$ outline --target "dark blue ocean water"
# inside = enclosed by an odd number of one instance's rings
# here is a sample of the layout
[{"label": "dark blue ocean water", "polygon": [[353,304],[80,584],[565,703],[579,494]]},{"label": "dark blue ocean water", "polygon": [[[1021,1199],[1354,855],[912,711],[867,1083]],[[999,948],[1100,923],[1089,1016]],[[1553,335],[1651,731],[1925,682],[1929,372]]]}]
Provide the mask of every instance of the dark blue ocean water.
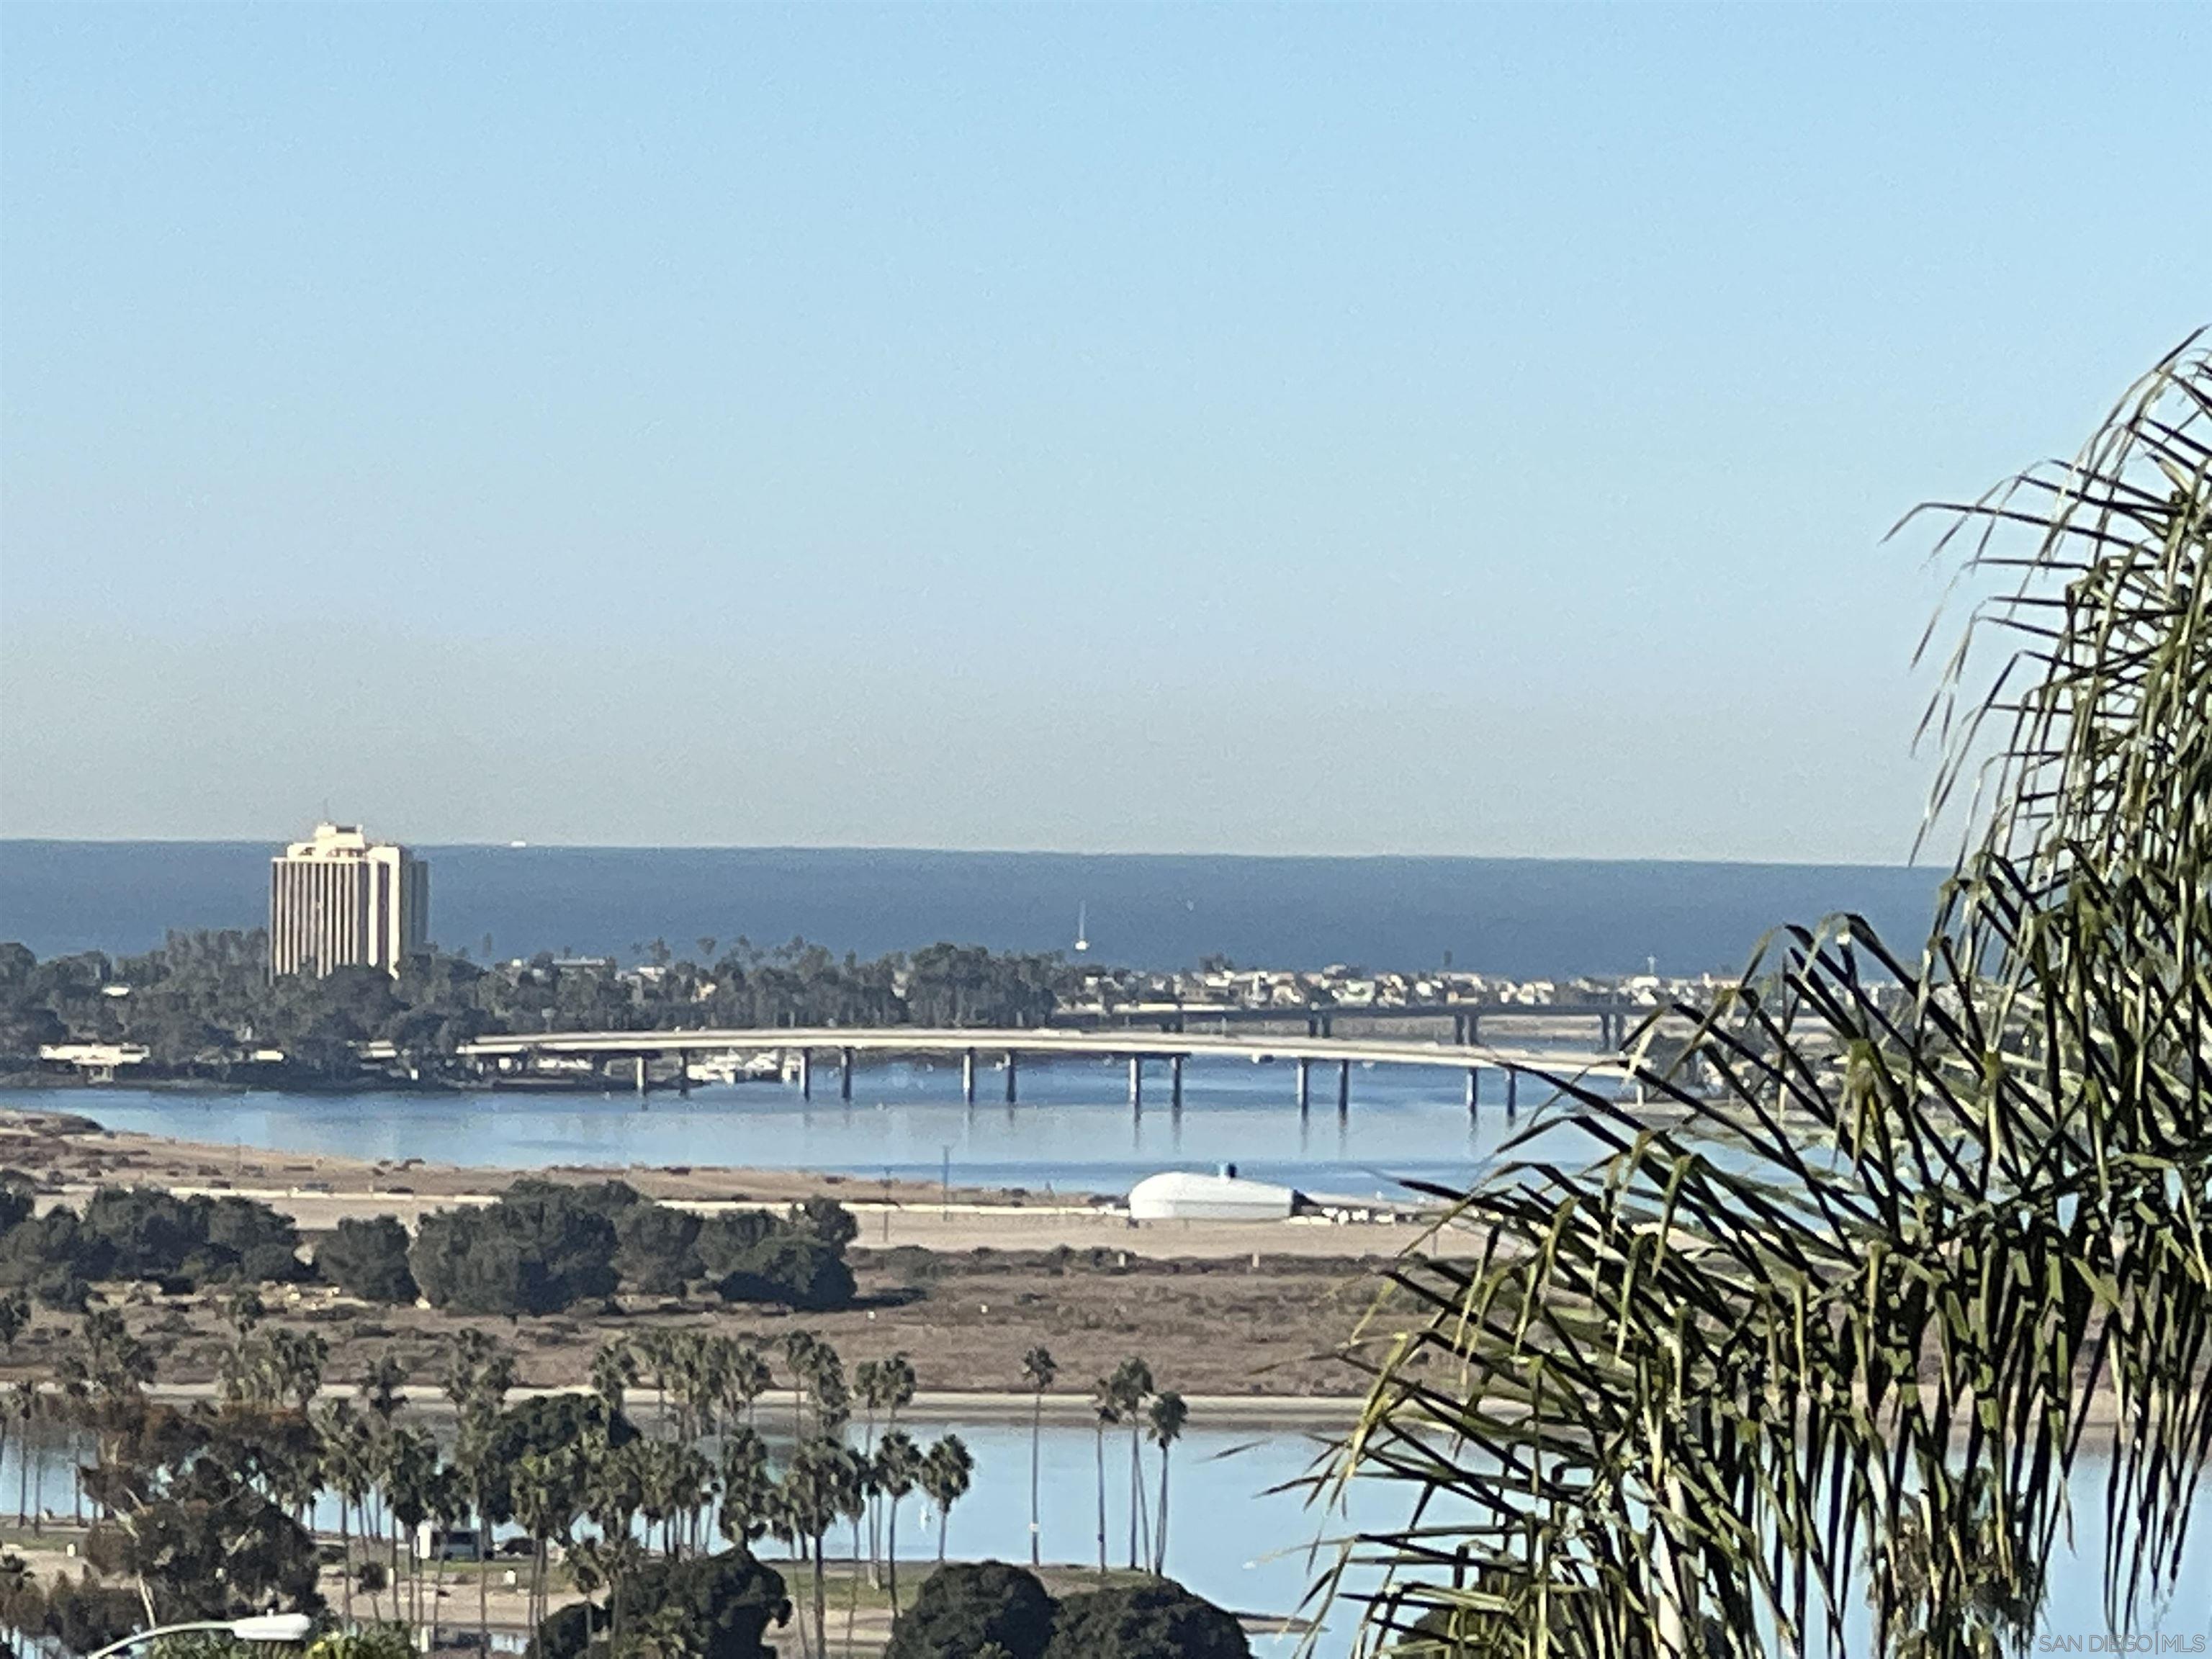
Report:
[{"label": "dark blue ocean water", "polygon": [[[508,956],[548,950],[626,956],[657,937],[688,955],[702,936],[771,944],[798,936],[865,956],[949,940],[1006,949],[1066,950],[1084,906],[1095,958],[1146,968],[1185,968],[1217,951],[1247,965],[1417,969],[1443,964],[1518,977],[1642,972],[1649,957],[1668,974],[1735,969],[1771,926],[1856,909],[1887,939],[1920,940],[1941,872],[1901,867],[1484,859],[1086,855],[853,849],[421,848],[432,866],[432,937],[448,948]],[[0,841],[0,939],[21,939],[41,955],[90,948],[122,953],[149,947],[169,928],[248,927],[265,921],[268,844],[219,842],[79,842]]]}]

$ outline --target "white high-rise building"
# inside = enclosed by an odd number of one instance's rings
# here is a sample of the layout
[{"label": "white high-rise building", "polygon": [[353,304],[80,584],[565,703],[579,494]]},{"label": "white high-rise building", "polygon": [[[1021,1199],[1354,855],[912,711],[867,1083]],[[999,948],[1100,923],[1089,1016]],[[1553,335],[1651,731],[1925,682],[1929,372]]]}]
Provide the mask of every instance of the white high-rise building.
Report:
[{"label": "white high-rise building", "polygon": [[271,975],[308,973],[321,975],[346,966],[368,966],[397,975],[405,959],[426,951],[428,884],[428,866],[399,845],[372,843],[358,826],[319,823],[311,840],[291,844],[272,860],[269,933]]}]

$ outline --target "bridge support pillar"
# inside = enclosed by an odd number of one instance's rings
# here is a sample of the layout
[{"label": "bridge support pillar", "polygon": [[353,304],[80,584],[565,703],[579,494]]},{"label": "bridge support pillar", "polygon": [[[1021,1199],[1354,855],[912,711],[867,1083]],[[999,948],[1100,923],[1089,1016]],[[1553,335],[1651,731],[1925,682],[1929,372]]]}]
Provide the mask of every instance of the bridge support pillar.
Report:
[{"label": "bridge support pillar", "polygon": [[849,1046],[840,1048],[839,1071],[840,1095],[842,1100],[848,1102],[852,1099],[854,1050]]},{"label": "bridge support pillar", "polygon": [[1170,1057],[1170,1105],[1173,1111],[1181,1112],[1183,1102],[1183,1083],[1184,1055],[1177,1054]]},{"label": "bridge support pillar", "polygon": [[1310,1101],[1312,1060],[1302,1056],[1297,1061],[1297,1098],[1298,1109],[1302,1116],[1307,1113],[1310,1108]]},{"label": "bridge support pillar", "polygon": [[963,1052],[962,1062],[962,1077],[963,1096],[965,1103],[973,1105],[976,1099],[975,1077],[976,1073],[976,1052],[972,1047]]},{"label": "bridge support pillar", "polygon": [[649,1057],[642,1053],[634,1057],[634,1076],[635,1093],[641,1098],[647,1096],[649,1086]]},{"label": "bridge support pillar", "polygon": [[678,1064],[677,1080],[679,1097],[688,1098],[690,1091],[690,1067],[691,1056],[689,1050],[678,1050],[677,1056]]},{"label": "bridge support pillar", "polygon": [[1507,1075],[1506,1110],[1509,1118],[1512,1117],[1517,1110],[1517,1091],[1518,1074],[1517,1070],[1508,1070]]},{"label": "bridge support pillar", "polygon": [[1465,1098],[1466,1109],[1471,1120],[1477,1116],[1480,1102],[1480,1069],[1470,1066],[1467,1071],[1465,1083]]},{"label": "bridge support pillar", "polygon": [[1006,1103],[1011,1105],[1017,1103],[1018,1084],[1018,1058],[1013,1051],[1008,1050],[1005,1056],[1004,1076],[1004,1097]]},{"label": "bridge support pillar", "polygon": [[811,1050],[802,1048],[798,1051],[799,1066],[799,1082],[803,1100],[811,1100],[812,1091],[812,1067]]},{"label": "bridge support pillar", "polygon": [[1132,1054],[1128,1060],[1128,1097],[1131,1109],[1140,1112],[1142,1106],[1143,1073],[1144,1060],[1142,1054]]},{"label": "bridge support pillar", "polygon": [[1337,1109],[1340,1116],[1347,1115],[1350,1097],[1351,1062],[1348,1059],[1338,1061]]}]

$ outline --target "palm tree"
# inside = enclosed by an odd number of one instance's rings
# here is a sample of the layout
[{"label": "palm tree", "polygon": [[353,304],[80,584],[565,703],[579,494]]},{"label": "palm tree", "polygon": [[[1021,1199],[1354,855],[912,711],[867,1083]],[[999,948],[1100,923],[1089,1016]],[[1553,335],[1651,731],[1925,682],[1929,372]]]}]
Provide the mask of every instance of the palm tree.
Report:
[{"label": "palm tree", "polygon": [[881,1390],[883,1402],[886,1408],[885,1430],[896,1429],[899,1409],[913,1402],[918,1389],[918,1377],[908,1354],[902,1350],[880,1363]]},{"label": "palm tree", "polygon": [[[864,1460],[872,1460],[877,1431],[876,1416],[884,1400],[883,1362],[871,1358],[860,1361],[854,1369],[851,1386],[863,1413],[863,1430],[860,1453]],[[881,1583],[877,1568],[880,1535],[874,1488],[872,1481],[866,1504],[868,1578],[872,1585]],[[851,1588],[848,1646],[850,1643],[849,1627],[856,1616],[859,1589],[857,1576]],[[856,1562],[860,1553],[860,1541],[856,1529],[853,1551]]]},{"label": "palm tree", "polygon": [[548,1551],[551,1541],[566,1538],[575,1520],[583,1498],[586,1473],[580,1446],[568,1445],[552,1450],[524,1452],[510,1474],[515,1519],[532,1543],[532,1573],[526,1619],[534,1627],[548,1614]]},{"label": "palm tree", "polygon": [[1058,1375],[1058,1367],[1048,1348],[1038,1345],[1029,1351],[1023,1361],[1024,1377],[1030,1385],[1033,1395],[1030,1479],[1030,1514],[1029,1528],[1033,1567],[1041,1565],[1040,1485],[1042,1401]]},{"label": "palm tree", "polygon": [[785,1534],[811,1564],[814,1653],[826,1655],[826,1599],[823,1540],[830,1527],[860,1504],[862,1474],[858,1453],[827,1436],[817,1435],[799,1442],[779,1485],[780,1522]]},{"label": "palm tree", "polygon": [[430,1631],[432,1651],[437,1650],[441,1632],[447,1547],[451,1536],[473,1512],[472,1497],[459,1466],[454,1462],[441,1463],[433,1471],[427,1490],[428,1517],[436,1528],[430,1601]]},{"label": "palm tree", "polygon": [[341,1399],[332,1401],[316,1416],[315,1426],[322,1485],[337,1496],[340,1539],[340,1571],[343,1603],[342,1616],[349,1625],[352,1620],[351,1592],[356,1572],[351,1544],[352,1513],[364,1497],[369,1481],[367,1429],[356,1416],[349,1403]]},{"label": "palm tree", "polygon": [[1108,1571],[1106,1551],[1107,1520],[1103,1437],[1106,1429],[1121,1421],[1121,1390],[1116,1378],[1103,1377],[1094,1380],[1092,1399],[1094,1415],[1095,1455],[1097,1482],[1097,1542],[1099,1573],[1103,1577]]},{"label": "palm tree", "polygon": [[319,1395],[324,1368],[328,1358],[328,1344],[319,1334],[279,1328],[267,1333],[269,1360],[276,1397],[304,1413]]},{"label": "palm tree", "polygon": [[[20,1429],[18,1525],[28,1525],[34,1533],[42,1531],[42,1446],[34,1445],[34,1428],[45,1417],[47,1401],[35,1377],[19,1378],[8,1393],[13,1413]],[[41,1489],[35,1503],[29,1486],[35,1468],[40,1476]]]},{"label": "palm tree", "polygon": [[[425,1431],[401,1427],[390,1431],[383,1444],[384,1479],[395,1539],[403,1534],[406,1539],[412,1621],[420,1622],[422,1564],[416,1540],[420,1527],[431,1519],[439,1468],[436,1442]],[[395,1544],[394,1571],[398,1566]]]},{"label": "palm tree", "polygon": [[724,1374],[725,1408],[732,1417],[742,1415],[746,1427],[754,1427],[756,1405],[760,1396],[767,1391],[773,1380],[769,1363],[757,1345],[749,1339],[736,1343]]},{"label": "palm tree", "polygon": [[[28,1297],[17,1289],[0,1297],[0,1353],[11,1354],[15,1342],[30,1322],[31,1310]],[[4,1457],[7,1425],[5,1416],[0,1414],[0,1457]],[[19,1462],[27,1462],[29,1455],[27,1420],[26,1431],[19,1452]]]},{"label": "palm tree", "polygon": [[1123,1359],[1108,1382],[1114,1393],[1118,1420],[1127,1420],[1130,1438],[1130,1494],[1129,1569],[1136,1571],[1140,1565],[1139,1531],[1146,1526],[1141,1465],[1141,1440],[1144,1404],[1153,1390],[1153,1379],[1146,1361],[1134,1356]]},{"label": "palm tree", "polygon": [[942,1565],[945,1557],[950,1510],[970,1489],[975,1460],[959,1435],[949,1433],[933,1443],[923,1457],[920,1484],[937,1511],[939,1524],[937,1560]]},{"label": "palm tree", "polygon": [[357,1387],[357,1395],[378,1425],[388,1429],[404,1403],[404,1391],[409,1375],[407,1366],[389,1351],[379,1354],[366,1368]]},{"label": "palm tree", "polygon": [[2086,1427],[2116,1396],[2124,1422],[2106,1468],[2106,1618],[2117,1629],[2173,1585],[2212,1447],[2212,1395],[2199,1370],[2212,1342],[2212,1259],[2201,1248],[2212,1131],[2212,358],[2195,337],[2139,383],[2073,463],[2033,470],[1972,503],[1933,509],[1971,586],[1994,583],[1948,663],[1929,723],[1947,745],[1935,808],[1978,779],[1966,843],[1920,950],[1894,951],[1859,917],[1778,933],[1734,986],[1666,1012],[1689,1036],[1665,1051],[1648,1023],[1632,1081],[1670,1117],[1571,1077],[1455,1211],[1482,1253],[1409,1252],[1391,1273],[1393,1300],[1353,1354],[1370,1376],[1364,1414],[1316,1486],[1326,1495],[1362,1475],[1404,1481],[1421,1515],[1472,1514],[1452,1540],[1431,1522],[1351,1544],[1316,1589],[1326,1600],[1355,1565],[1388,1575],[1367,1615],[1370,1643],[1389,1643],[1422,1622],[1480,1614],[1498,1653],[1721,1654],[1850,1644],[1843,1620],[1863,1589],[1882,1638],[1954,1655],[2004,1642],[2057,1544]]},{"label": "palm tree", "polygon": [[637,1382],[640,1375],[637,1352],[632,1341],[618,1335],[602,1341],[595,1352],[590,1367],[590,1382],[593,1392],[605,1406],[610,1421],[622,1414],[625,1401],[625,1389]]},{"label": "palm tree", "polygon": [[[410,1372],[398,1357],[387,1352],[379,1355],[366,1368],[356,1390],[368,1414],[365,1426],[368,1431],[368,1465],[372,1490],[380,1493],[388,1536],[390,1571],[396,1584],[398,1570],[398,1533],[392,1511],[397,1458],[404,1455],[396,1443],[395,1419],[404,1406],[404,1390]],[[364,1516],[364,1536],[368,1531],[368,1517]]]},{"label": "palm tree", "polygon": [[739,1425],[725,1436],[720,1447],[721,1502],[718,1516],[718,1528],[732,1545],[747,1547],[766,1530],[770,1516],[773,1484],[769,1474],[767,1443],[752,1430]]},{"label": "palm tree", "polygon": [[872,1464],[875,1484],[886,1499],[888,1581],[894,1625],[899,1615],[897,1582],[896,1521],[899,1502],[915,1490],[921,1463],[921,1453],[913,1438],[902,1431],[889,1430],[884,1436]]},{"label": "palm tree", "polygon": [[1152,1570],[1155,1576],[1164,1575],[1167,1543],[1170,1446],[1179,1438],[1188,1417],[1187,1403],[1177,1392],[1163,1391],[1153,1399],[1147,1416],[1150,1437],[1159,1449],[1159,1471]]},{"label": "palm tree", "polygon": [[[460,1419],[455,1460],[458,1479],[468,1497],[472,1523],[477,1531],[480,1557],[488,1553],[491,1535],[490,1498],[501,1475],[490,1443],[502,1401],[514,1382],[514,1364],[511,1352],[472,1327],[459,1333],[448,1350],[442,1387]],[[489,1573],[478,1570],[478,1638],[480,1647],[489,1650]]]},{"label": "palm tree", "polygon": [[812,1375],[817,1352],[823,1345],[816,1333],[801,1328],[786,1334],[781,1345],[787,1369],[793,1382],[793,1437],[795,1441],[803,1438],[802,1413],[805,1401],[807,1382]]},{"label": "palm tree", "polygon": [[[635,1438],[618,1447],[601,1443],[593,1446],[586,1497],[588,1509],[599,1536],[608,1590],[611,1649],[620,1651],[623,1635],[623,1591],[629,1577],[645,1559],[645,1549],[636,1540],[635,1529],[644,1498],[643,1454],[647,1443]],[[722,1517],[726,1527],[730,1513],[726,1504]]]}]

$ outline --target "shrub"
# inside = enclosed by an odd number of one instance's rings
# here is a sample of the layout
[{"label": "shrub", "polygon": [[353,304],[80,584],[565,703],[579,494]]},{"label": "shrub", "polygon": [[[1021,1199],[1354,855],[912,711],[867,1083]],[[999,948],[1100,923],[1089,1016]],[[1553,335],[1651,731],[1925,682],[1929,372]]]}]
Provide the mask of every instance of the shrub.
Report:
[{"label": "shrub", "polygon": [[718,1281],[737,1270],[758,1246],[780,1230],[781,1225],[773,1216],[763,1211],[747,1209],[720,1212],[703,1219],[695,1238],[702,1276]]},{"label": "shrub", "polygon": [[388,1623],[379,1625],[364,1625],[350,1631],[333,1627],[319,1635],[307,1649],[305,1659],[413,1659],[416,1650],[410,1629],[405,1624]]},{"label": "shrub", "polygon": [[[787,1623],[793,1610],[781,1576],[740,1548],[714,1555],[651,1561],[625,1581],[620,1590],[626,1632],[633,1635],[647,1620],[674,1610],[682,1620],[686,1651],[700,1659],[774,1659],[775,1652],[763,1639],[769,1626]],[[611,1643],[605,1616],[579,1602],[560,1609],[539,1625],[529,1649],[530,1659],[583,1659],[586,1654],[606,1656]]]},{"label": "shrub", "polygon": [[150,1279],[178,1274],[188,1255],[208,1243],[209,1204],[204,1199],[199,1205],[159,1189],[108,1187],[98,1189],[84,1205],[81,1230],[106,1247],[110,1257],[109,1273],[118,1277]]},{"label": "shrub", "polygon": [[1250,1648],[1241,1627],[1231,1615],[1168,1580],[1071,1595],[1060,1603],[1052,1640],[1045,1650],[1045,1659],[1249,1659]]},{"label": "shrub", "polygon": [[827,1197],[813,1196],[793,1206],[788,1225],[840,1251],[857,1237],[859,1230],[858,1219],[842,1204]]},{"label": "shrub", "polygon": [[47,1298],[36,1287],[58,1278],[80,1282],[106,1276],[112,1253],[95,1237],[88,1233],[77,1218],[69,1211],[58,1209],[16,1225],[0,1238],[0,1283],[31,1286],[42,1301]]},{"label": "shrub", "polygon": [[802,1311],[830,1311],[850,1306],[856,1291],[855,1278],[840,1251],[811,1237],[782,1232],[769,1237],[745,1255],[717,1287],[726,1301],[781,1303]]},{"label": "shrub", "polygon": [[34,1184],[28,1176],[12,1170],[0,1170],[0,1233],[3,1233],[31,1218],[33,1210]]},{"label": "shrub", "polygon": [[409,1265],[410,1240],[403,1225],[392,1216],[340,1218],[333,1234],[317,1247],[314,1264],[323,1278],[348,1294],[376,1303],[413,1303],[419,1291]]},{"label": "shrub", "polygon": [[[305,1266],[297,1257],[301,1242],[295,1224],[268,1206],[233,1195],[216,1198],[204,1212],[206,1246],[216,1257],[236,1262],[238,1277],[252,1282],[293,1280],[304,1276]],[[255,1272],[256,1263],[267,1271]]]},{"label": "shrub", "polygon": [[644,1294],[663,1295],[678,1293],[702,1271],[697,1247],[702,1222],[696,1214],[657,1204],[638,1203],[623,1209],[615,1220],[618,1242],[615,1265],[624,1285]]},{"label": "shrub", "polygon": [[1055,1618],[1052,1598],[1035,1574],[1019,1567],[995,1561],[939,1567],[923,1583],[910,1610],[900,1620],[884,1659],[969,1659],[993,1644],[1010,1659],[1040,1659],[1051,1638]]},{"label": "shrub", "polygon": [[534,1182],[519,1183],[496,1204],[484,1208],[443,1211],[424,1216],[409,1256],[411,1272],[422,1293],[434,1304],[465,1313],[506,1316],[557,1312],[584,1298],[611,1296],[618,1284],[613,1262],[617,1242],[615,1228],[605,1213],[578,1200],[573,1188]]},{"label": "shrub", "polygon": [[134,1589],[97,1583],[88,1575],[76,1581],[61,1577],[46,1595],[44,1613],[44,1631],[64,1650],[77,1654],[90,1653],[122,1639],[144,1627],[144,1607]]}]

